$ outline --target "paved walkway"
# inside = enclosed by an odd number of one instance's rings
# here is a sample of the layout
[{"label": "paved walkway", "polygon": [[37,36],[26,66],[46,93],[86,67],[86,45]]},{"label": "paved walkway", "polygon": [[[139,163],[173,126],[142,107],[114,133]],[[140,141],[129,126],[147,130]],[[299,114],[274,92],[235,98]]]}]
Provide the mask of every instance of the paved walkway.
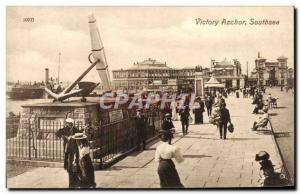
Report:
[{"label": "paved walkway", "polygon": [[283,158],[283,162],[286,164],[287,170],[290,176],[292,184],[294,184],[294,146],[294,120],[294,97],[291,93],[291,90],[288,94],[284,91],[280,91],[279,87],[274,88],[268,88],[265,94],[271,93],[272,96],[278,98],[278,108],[271,109],[269,112],[275,135],[280,150]]},{"label": "paved walkway", "polygon": [[[205,112],[205,125],[190,125],[188,136],[182,136],[180,132],[180,123],[175,121],[176,129],[176,135],[173,141],[176,146],[180,147],[184,155],[185,161],[180,164],[175,164],[182,182],[186,188],[233,187],[257,187],[259,178],[259,164],[254,161],[255,154],[262,150],[269,152],[273,165],[280,166],[282,163],[274,142],[273,135],[266,133],[256,133],[251,131],[252,123],[259,116],[251,114],[253,107],[250,99],[237,99],[230,95],[226,102],[231,114],[232,121],[235,126],[235,132],[228,134],[227,140],[220,140],[215,126],[208,124],[208,119]],[[154,159],[155,149],[159,142],[148,147],[148,150],[141,152],[135,152],[113,166],[107,169],[95,172],[97,187],[106,188],[159,188],[159,179],[157,173],[157,165]],[[7,183],[9,188],[63,188],[68,186],[68,181],[67,174],[62,168],[38,168],[30,172],[8,179]]]}]

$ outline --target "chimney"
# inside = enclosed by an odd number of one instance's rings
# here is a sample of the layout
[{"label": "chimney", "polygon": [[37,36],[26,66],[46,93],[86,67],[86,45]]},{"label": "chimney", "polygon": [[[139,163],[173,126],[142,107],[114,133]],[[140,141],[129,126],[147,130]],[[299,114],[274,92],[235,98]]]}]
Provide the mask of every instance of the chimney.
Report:
[{"label": "chimney", "polygon": [[258,58],[260,58],[260,52],[258,52]]},{"label": "chimney", "polygon": [[47,68],[45,68],[45,84],[46,86],[49,82],[49,69]]}]

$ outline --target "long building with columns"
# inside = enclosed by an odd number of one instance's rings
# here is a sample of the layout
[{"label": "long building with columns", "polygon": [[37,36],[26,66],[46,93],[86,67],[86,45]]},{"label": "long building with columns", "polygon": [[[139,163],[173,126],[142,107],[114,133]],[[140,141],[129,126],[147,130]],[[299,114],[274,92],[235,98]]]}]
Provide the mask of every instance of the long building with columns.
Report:
[{"label": "long building with columns", "polygon": [[115,89],[140,90],[146,88],[149,90],[171,90],[175,91],[180,90],[187,90],[193,88],[194,82],[194,75],[195,67],[178,69],[168,67],[166,62],[161,62],[154,59],[149,58],[141,62],[135,62],[131,68],[125,69],[113,70],[113,84]]},{"label": "long building with columns", "polygon": [[244,87],[245,83],[245,76],[241,72],[241,65],[239,61],[235,58],[232,62],[225,59],[219,62],[212,60],[209,68],[203,68],[199,66],[195,67],[172,68],[168,66],[166,62],[160,62],[154,59],[149,58],[141,62],[135,62],[131,68],[125,69],[113,70],[113,85],[115,89],[140,90],[146,88],[149,90],[162,90],[185,91],[189,91],[194,90],[195,76],[195,71],[200,68],[203,73],[204,82],[208,81],[213,74],[219,82],[224,83],[226,87],[231,88],[237,88]]}]

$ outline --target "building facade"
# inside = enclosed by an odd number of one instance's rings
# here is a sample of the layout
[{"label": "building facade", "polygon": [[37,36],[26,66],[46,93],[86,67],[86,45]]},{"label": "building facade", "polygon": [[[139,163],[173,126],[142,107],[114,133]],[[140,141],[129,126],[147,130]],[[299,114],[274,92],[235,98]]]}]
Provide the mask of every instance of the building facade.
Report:
[{"label": "building facade", "polygon": [[[245,85],[245,75],[242,74],[241,64],[237,59],[233,59],[233,61],[228,61],[225,57],[225,59],[219,62],[215,61],[216,60],[211,60],[211,65],[210,74],[213,74],[215,77],[219,82],[224,84],[226,88],[243,88]],[[210,76],[206,79],[208,81]]]},{"label": "building facade", "polygon": [[289,59],[283,56],[277,58],[277,61],[268,61],[264,58],[260,56],[259,52],[258,55],[257,59],[255,59],[255,67],[253,71],[251,73],[250,79],[256,79],[258,85],[266,85],[268,86],[273,85],[271,86],[286,85],[287,83],[288,76],[288,72],[287,60]]},{"label": "building facade", "polygon": [[187,90],[193,88],[195,67],[178,69],[171,68],[167,66],[166,62],[160,62],[154,59],[149,58],[149,59],[143,61],[134,63],[133,66],[127,69],[114,70],[112,71],[113,77],[113,85],[115,89],[141,90],[145,88],[155,91],[160,90],[175,90],[173,91],[182,90]]},{"label": "building facade", "polygon": [[287,81],[286,85],[290,88],[293,88],[294,86],[294,69],[293,68],[289,68],[287,71]]},{"label": "building facade", "polygon": [[224,83],[226,87],[239,88],[244,87],[245,81],[245,76],[241,72],[241,65],[239,61],[235,59],[231,63],[225,59],[219,62],[212,60],[210,68],[203,68],[200,66],[180,68],[171,68],[167,66],[166,62],[160,62],[156,60],[149,58],[149,59],[139,62],[134,63],[132,67],[126,69],[112,70],[113,78],[113,83],[114,89],[141,90],[145,88],[155,91],[157,90],[190,91],[194,91],[195,75],[195,71],[201,71],[203,76],[204,83],[209,80],[213,74],[219,82]]}]

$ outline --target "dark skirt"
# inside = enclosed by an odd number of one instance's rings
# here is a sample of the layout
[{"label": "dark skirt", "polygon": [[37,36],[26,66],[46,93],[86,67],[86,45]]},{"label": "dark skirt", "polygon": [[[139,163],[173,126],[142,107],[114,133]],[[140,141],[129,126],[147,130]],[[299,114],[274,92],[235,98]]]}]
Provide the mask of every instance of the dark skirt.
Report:
[{"label": "dark skirt", "polygon": [[161,188],[184,188],[184,187],[181,182],[177,171],[173,162],[171,159],[161,159],[159,163],[158,169],[158,173],[160,181],[160,184]]},{"label": "dark skirt", "polygon": [[203,112],[201,111],[195,111],[195,124],[203,124]]},{"label": "dark skirt", "polygon": [[94,170],[91,158],[90,158],[89,154],[87,154],[79,161],[80,173],[79,172],[80,186],[82,188],[95,188],[96,186],[95,179]]}]

